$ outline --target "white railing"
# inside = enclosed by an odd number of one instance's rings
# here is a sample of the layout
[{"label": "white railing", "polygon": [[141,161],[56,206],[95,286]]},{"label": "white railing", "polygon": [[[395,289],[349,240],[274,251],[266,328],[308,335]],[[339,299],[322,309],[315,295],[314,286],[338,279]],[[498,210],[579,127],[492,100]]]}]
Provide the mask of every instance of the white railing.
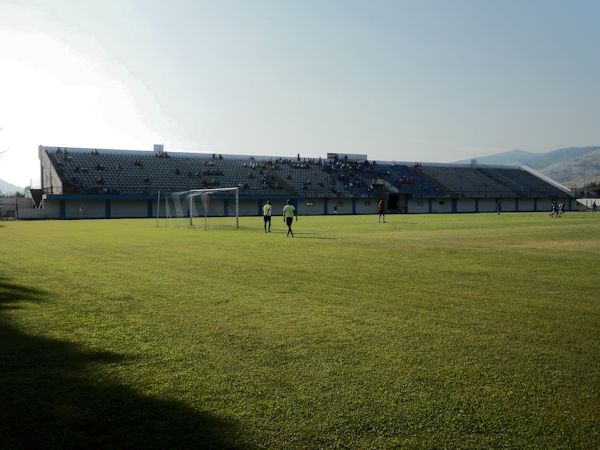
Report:
[{"label": "white railing", "polygon": [[524,165],[519,168],[530,173],[540,179],[560,190],[572,196],[572,191],[567,187],[548,177],[528,166]]}]

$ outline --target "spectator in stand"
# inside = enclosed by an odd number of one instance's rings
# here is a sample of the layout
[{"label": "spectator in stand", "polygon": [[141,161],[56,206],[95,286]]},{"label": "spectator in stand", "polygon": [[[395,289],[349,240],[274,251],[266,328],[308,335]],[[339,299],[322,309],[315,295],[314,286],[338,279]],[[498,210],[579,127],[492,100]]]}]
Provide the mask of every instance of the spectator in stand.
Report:
[{"label": "spectator in stand", "polygon": [[265,233],[270,232],[271,232],[271,222],[272,208],[270,200],[268,200],[263,207],[264,229]]},{"label": "spectator in stand", "polygon": [[382,222],[385,223],[385,208],[383,199],[380,199],[377,205],[377,207],[379,216],[378,220],[380,224]]}]

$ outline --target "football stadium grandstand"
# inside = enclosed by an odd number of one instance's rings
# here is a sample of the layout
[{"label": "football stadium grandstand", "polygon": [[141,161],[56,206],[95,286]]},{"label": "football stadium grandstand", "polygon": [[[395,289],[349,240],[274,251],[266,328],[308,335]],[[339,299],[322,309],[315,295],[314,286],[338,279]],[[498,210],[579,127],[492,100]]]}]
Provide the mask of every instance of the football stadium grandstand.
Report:
[{"label": "football stadium grandstand", "polygon": [[[494,212],[499,202],[503,212],[520,211],[549,211],[553,201],[564,202],[566,210],[578,209],[578,204],[569,189],[526,167],[478,165],[475,160],[469,165],[429,163],[404,163],[368,160],[366,155],[328,154],[326,158],[248,156],[199,153],[167,152],[162,145],[155,145],[153,151],[99,149],[39,146],[41,168],[41,190],[36,206],[43,211],[39,216],[64,219],[83,218],[163,217],[165,212],[160,201],[161,195],[195,189],[239,188],[239,215],[260,215],[263,202],[268,199],[273,203],[274,211],[280,211],[286,199],[291,199],[301,215],[331,215],[335,209],[338,214],[374,214],[378,199],[383,199],[389,213],[461,213]],[[211,199],[209,216],[229,216],[234,214],[232,206],[234,195],[225,192]]]}]

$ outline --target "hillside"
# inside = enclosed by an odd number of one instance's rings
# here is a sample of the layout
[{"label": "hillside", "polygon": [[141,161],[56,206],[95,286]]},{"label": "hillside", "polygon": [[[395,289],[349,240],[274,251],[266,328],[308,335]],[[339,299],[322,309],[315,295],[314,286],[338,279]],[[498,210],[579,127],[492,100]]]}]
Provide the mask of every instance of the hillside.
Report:
[{"label": "hillside", "polygon": [[21,187],[11,184],[0,179],[0,194],[13,194],[16,192],[20,192],[22,193],[24,189]]},{"label": "hillside", "polygon": [[[515,150],[482,157],[474,158],[483,164],[526,165],[567,186],[575,185],[580,186],[593,181],[600,182],[600,146],[592,146],[590,147],[572,147],[559,149],[544,153],[536,153],[519,150]],[[458,163],[468,163],[470,160],[463,160]]]}]

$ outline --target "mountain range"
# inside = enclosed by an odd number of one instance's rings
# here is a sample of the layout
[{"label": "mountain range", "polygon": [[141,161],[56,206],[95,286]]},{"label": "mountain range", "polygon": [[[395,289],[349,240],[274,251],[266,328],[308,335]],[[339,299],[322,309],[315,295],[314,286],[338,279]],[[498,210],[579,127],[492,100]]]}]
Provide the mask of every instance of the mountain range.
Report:
[{"label": "mountain range", "polygon": [[17,192],[23,193],[24,189],[24,188],[11,184],[2,180],[0,180],[0,194],[4,194],[5,195],[9,194],[13,194]]},{"label": "mountain range", "polygon": [[[515,165],[526,165],[559,182],[566,186],[582,186],[591,182],[600,182],[600,146],[591,146],[587,147],[575,147],[563,148],[543,153],[536,153],[520,150],[516,150],[475,158],[479,163],[486,164]],[[463,160],[456,163],[469,163],[471,160]]]}]

